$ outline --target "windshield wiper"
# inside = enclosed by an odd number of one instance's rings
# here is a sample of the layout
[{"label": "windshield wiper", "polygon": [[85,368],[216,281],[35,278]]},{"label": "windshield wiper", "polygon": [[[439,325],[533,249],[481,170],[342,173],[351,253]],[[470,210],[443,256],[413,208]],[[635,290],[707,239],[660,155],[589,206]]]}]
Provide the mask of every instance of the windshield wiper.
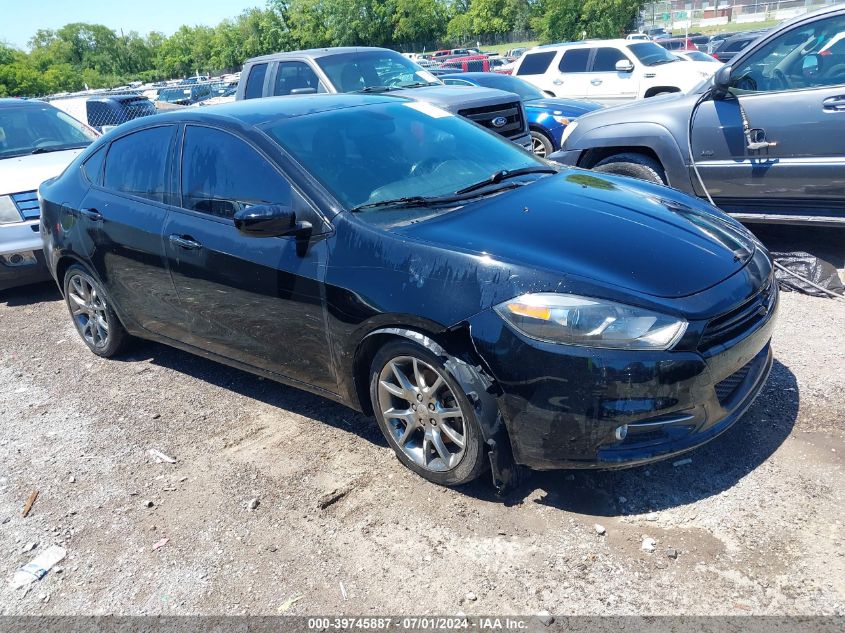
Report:
[{"label": "windshield wiper", "polygon": [[431,86],[435,86],[440,85],[439,83],[429,82],[413,82],[415,83],[404,84],[400,84],[398,87],[403,89],[408,88],[426,87]]},{"label": "windshield wiper", "polygon": [[679,61],[681,61],[681,59],[676,57],[677,58],[671,59],[661,59],[656,61],[651,64],[650,65],[650,66],[661,65],[667,63],[671,63]]},{"label": "windshield wiper", "polygon": [[434,206],[440,204],[451,203],[460,201],[460,199],[453,196],[409,196],[368,203],[364,203],[351,208],[351,212],[357,212],[366,209],[395,206],[412,207]]},{"label": "windshield wiper", "polygon": [[367,86],[354,92],[361,93],[376,93],[387,92],[398,89],[400,88],[388,86]]},{"label": "windshield wiper", "polygon": [[487,179],[473,184],[463,188],[455,192],[456,196],[474,191],[490,185],[498,184],[504,180],[528,174],[539,173],[547,173],[551,174],[558,173],[558,170],[552,167],[534,166],[511,170],[502,170],[494,173]]},{"label": "windshield wiper", "polygon": [[68,150],[70,149],[74,149],[77,147],[55,146],[51,146],[49,147],[37,147],[28,153],[32,155]]}]

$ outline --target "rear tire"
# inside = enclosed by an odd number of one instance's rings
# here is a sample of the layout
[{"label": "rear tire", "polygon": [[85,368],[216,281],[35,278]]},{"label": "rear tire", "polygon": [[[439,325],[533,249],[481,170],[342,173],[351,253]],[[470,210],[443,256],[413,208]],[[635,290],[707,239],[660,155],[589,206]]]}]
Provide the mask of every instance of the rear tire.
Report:
[{"label": "rear tire", "polygon": [[77,330],[84,342],[93,353],[104,358],[111,358],[124,349],[129,337],[125,329],[111,306],[111,302],[107,294],[100,284],[85,268],[78,264],[74,264],[67,269],[63,284],[65,301]]},{"label": "rear tire", "polygon": [[619,154],[608,157],[598,162],[592,169],[596,171],[631,177],[663,185],[667,184],[664,170],[661,164],[652,158],[643,154],[631,152]]},{"label": "rear tire", "polygon": [[429,481],[444,486],[456,486],[467,483],[479,477],[489,466],[481,430],[475,411],[466,393],[436,355],[418,344],[403,340],[395,340],[386,344],[376,354],[371,365],[370,395],[376,419],[385,437],[400,461],[408,468]]}]

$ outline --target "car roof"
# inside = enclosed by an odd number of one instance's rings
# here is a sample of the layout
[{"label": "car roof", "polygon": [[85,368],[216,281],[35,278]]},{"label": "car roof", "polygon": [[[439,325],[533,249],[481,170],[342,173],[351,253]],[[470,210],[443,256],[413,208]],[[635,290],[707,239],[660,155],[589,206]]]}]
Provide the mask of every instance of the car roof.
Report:
[{"label": "car roof", "polygon": [[46,105],[46,102],[38,100],[33,100],[22,98],[0,98],[0,108],[9,107],[31,106],[36,107]]},{"label": "car roof", "polygon": [[341,94],[320,94],[318,95],[284,96],[244,100],[199,108],[187,108],[167,111],[150,116],[138,118],[120,126],[120,130],[130,130],[158,123],[199,122],[217,123],[236,122],[251,126],[259,126],[270,121],[362,106],[394,102],[411,102],[412,100],[399,96],[389,95]]},{"label": "car roof", "polygon": [[594,46],[599,45],[622,46],[628,47],[634,44],[638,44],[642,43],[641,41],[624,39],[625,38],[618,38],[614,39],[589,39],[570,42],[555,43],[542,45],[536,47],[526,52],[535,52],[541,50],[561,49],[576,46],[590,45]]},{"label": "car roof", "polygon": [[329,47],[325,48],[306,49],[295,51],[279,52],[256,57],[249,59],[244,63],[252,63],[272,61],[289,58],[307,57],[316,59],[340,54],[359,53],[373,51],[384,51],[395,52],[390,49],[378,47]]}]

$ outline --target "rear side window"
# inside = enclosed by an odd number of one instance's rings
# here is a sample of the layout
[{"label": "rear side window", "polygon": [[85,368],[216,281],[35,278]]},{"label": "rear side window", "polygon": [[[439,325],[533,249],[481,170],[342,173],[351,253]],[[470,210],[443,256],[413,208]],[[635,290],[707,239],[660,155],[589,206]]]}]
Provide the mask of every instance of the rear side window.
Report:
[{"label": "rear side window", "polygon": [[92,183],[98,185],[102,185],[102,171],[105,155],[106,146],[104,145],[90,156],[82,165],[82,170],[88,180]]},{"label": "rear side window", "polygon": [[292,190],[290,185],[257,151],[244,141],[226,132],[206,127],[187,126],[183,151],[182,182],[182,207],[222,218],[232,218],[235,212],[247,207],[264,204],[291,204]]},{"label": "rear side window", "polygon": [[246,85],[244,99],[259,98],[263,96],[263,87],[268,64],[264,63],[255,65],[251,68]]},{"label": "rear side window", "polygon": [[280,62],[277,68],[273,95],[278,96],[284,96],[292,94],[306,94],[310,91],[323,93],[327,91],[319,81],[317,76],[313,69],[304,62],[296,61],[290,62]]},{"label": "rear side window", "polygon": [[587,68],[588,60],[590,55],[591,49],[573,49],[565,52],[559,64],[559,71],[566,73],[580,73],[587,72]]},{"label": "rear side window", "polygon": [[165,197],[167,174],[167,160],[172,144],[173,126],[163,126],[142,130],[118,139],[112,143],[106,157],[103,185],[107,188],[163,203]]},{"label": "rear side window", "polygon": [[516,75],[537,75],[545,73],[552,61],[556,53],[555,51],[547,51],[524,55]]},{"label": "rear side window", "polygon": [[620,50],[613,48],[606,47],[597,49],[592,68],[593,72],[616,72],[616,63],[621,60],[627,60],[627,58]]}]

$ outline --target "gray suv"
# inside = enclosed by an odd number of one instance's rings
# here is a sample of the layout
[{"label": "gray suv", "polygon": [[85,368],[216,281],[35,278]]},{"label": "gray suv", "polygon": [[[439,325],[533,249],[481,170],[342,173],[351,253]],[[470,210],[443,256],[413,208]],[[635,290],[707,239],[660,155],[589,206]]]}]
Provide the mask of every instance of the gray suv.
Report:
[{"label": "gray suv", "polygon": [[[730,64],[719,69],[714,78],[686,94],[668,95],[587,114],[565,128],[561,151],[549,157],[561,163],[652,180],[703,197],[709,193],[719,207],[743,222],[759,222],[845,226],[845,22],[845,5],[839,4],[784,23],[742,51]],[[706,189],[702,188],[690,159],[691,155]]]},{"label": "gray suv", "polygon": [[355,92],[395,94],[434,106],[469,119],[530,150],[532,145],[523,106],[519,97],[511,93],[487,88],[446,86],[429,72],[395,51],[382,48],[360,47],[339,47],[278,53],[250,59],[244,64],[236,96],[236,100],[273,96]]}]

